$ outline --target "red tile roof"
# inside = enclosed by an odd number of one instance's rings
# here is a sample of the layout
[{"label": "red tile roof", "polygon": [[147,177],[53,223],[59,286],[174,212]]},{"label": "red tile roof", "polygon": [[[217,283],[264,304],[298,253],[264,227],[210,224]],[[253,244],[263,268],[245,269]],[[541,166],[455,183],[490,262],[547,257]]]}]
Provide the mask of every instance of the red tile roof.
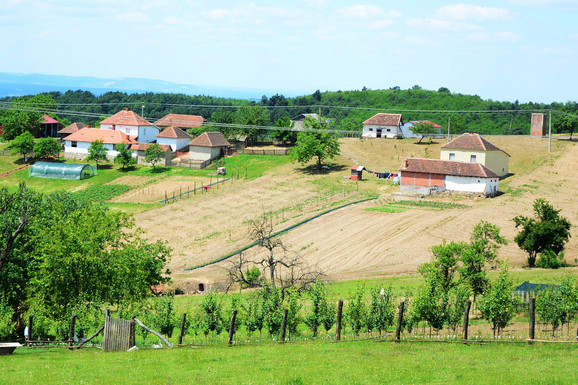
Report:
[{"label": "red tile roof", "polygon": [[393,126],[397,126],[401,123],[401,119],[402,115],[398,114],[378,113],[372,117],[362,123],[365,125],[376,125]]},{"label": "red tile roof", "polygon": [[78,131],[79,130],[86,127],[87,126],[80,122],[75,122],[64,128],[58,131],[58,134],[71,134]]},{"label": "red tile roof", "polygon": [[[145,151],[152,143],[135,143],[137,144],[133,144],[130,146],[130,150],[141,151]],[[165,152],[170,151],[170,146],[168,145],[160,145],[159,143],[159,145]]]},{"label": "red tile roof", "polygon": [[183,128],[190,128],[197,127],[201,126],[205,119],[201,116],[195,115],[173,114],[169,114],[164,117],[158,120],[153,124],[163,127],[170,127],[168,126]]},{"label": "red tile roof", "polygon": [[441,128],[442,126],[438,124],[432,122],[428,120],[423,120],[419,121],[411,121],[409,122],[415,125],[416,124],[422,123],[429,124],[433,125],[434,128]]},{"label": "red tile roof", "polygon": [[465,133],[446,144],[440,147],[447,149],[458,149],[478,151],[503,151],[507,156],[511,156],[498,147],[488,141],[476,133]]},{"label": "red tile roof", "polygon": [[206,132],[193,139],[189,144],[189,145],[205,147],[226,147],[230,145],[230,144],[225,138],[221,132]]},{"label": "red tile roof", "polygon": [[191,137],[190,135],[182,130],[178,127],[168,127],[163,131],[156,135],[156,137],[161,138],[168,138],[177,139],[181,138],[186,139],[190,139]]},{"label": "red tile roof", "polygon": [[411,172],[446,175],[470,177],[493,178],[499,178],[498,174],[479,163],[473,163],[449,161],[434,159],[412,158],[406,158],[400,169],[403,172]]},{"label": "red tile roof", "polygon": [[134,138],[127,135],[122,132],[114,130],[98,129],[83,128],[78,131],[62,139],[66,141],[87,142],[91,143],[98,140],[103,141],[104,144],[118,144],[122,143],[129,144],[136,144],[138,143]]},{"label": "red tile roof", "polygon": [[120,125],[137,126],[152,126],[152,124],[134,112],[128,109],[120,111],[114,115],[100,122],[100,124]]},{"label": "red tile roof", "polygon": [[60,123],[56,120],[47,115],[43,115],[42,117],[43,119],[42,124],[57,124]]}]

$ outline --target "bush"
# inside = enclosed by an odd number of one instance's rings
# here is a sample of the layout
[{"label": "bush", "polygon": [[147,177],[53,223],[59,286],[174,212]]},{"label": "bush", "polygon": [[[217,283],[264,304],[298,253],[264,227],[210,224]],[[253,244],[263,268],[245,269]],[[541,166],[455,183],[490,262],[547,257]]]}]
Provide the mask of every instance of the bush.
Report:
[{"label": "bush", "polygon": [[564,260],[564,254],[563,250],[558,256],[554,251],[550,250],[545,250],[539,257],[538,261],[536,262],[536,266],[542,268],[557,269],[561,267],[567,267],[568,265]]}]

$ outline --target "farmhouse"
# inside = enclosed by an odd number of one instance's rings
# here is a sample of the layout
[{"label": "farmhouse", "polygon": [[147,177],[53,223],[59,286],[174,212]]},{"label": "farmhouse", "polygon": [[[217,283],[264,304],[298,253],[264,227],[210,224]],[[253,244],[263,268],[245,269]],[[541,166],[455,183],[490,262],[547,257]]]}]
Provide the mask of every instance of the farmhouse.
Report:
[{"label": "farmhouse", "polygon": [[191,136],[184,131],[178,127],[168,127],[163,131],[156,135],[157,141],[158,144],[170,146],[171,151],[177,151],[188,146],[188,145],[191,140]]},{"label": "farmhouse", "polygon": [[100,129],[113,130],[121,132],[129,136],[133,137],[140,142],[155,142],[155,137],[159,132],[159,128],[155,126],[134,112],[128,109],[128,106],[127,108],[108,118],[100,122]]},{"label": "farmhouse", "polygon": [[107,151],[107,156],[111,161],[119,153],[113,149],[116,144],[125,144],[127,147],[139,143],[133,138],[132,138],[120,131],[101,129],[82,128],[78,131],[68,136],[63,139],[65,144],[64,151],[64,157],[68,159],[84,159],[88,154],[88,150],[92,142],[97,141],[102,141],[104,147]]},{"label": "farmhouse", "polygon": [[499,177],[496,173],[479,163],[470,163],[432,159],[412,158],[407,158],[400,169],[401,173],[401,182],[400,191],[405,192],[415,192],[423,194],[429,194],[433,191],[448,191],[468,193],[476,193],[491,196],[495,195],[498,191]]},{"label": "farmhouse", "polygon": [[[130,149],[133,153],[136,159],[138,164],[150,165],[146,160],[145,150],[153,143],[138,143],[130,145]],[[161,148],[165,153],[164,158],[159,163],[159,165],[169,166],[171,163],[172,155],[171,146],[164,144],[159,144]]]},{"label": "farmhouse", "polygon": [[202,126],[205,120],[202,116],[198,115],[172,114],[168,114],[155,122],[154,124],[159,127],[172,127],[179,128],[185,131],[191,128]]},{"label": "farmhouse", "polygon": [[225,155],[227,147],[231,145],[225,138],[221,132],[206,132],[193,139],[189,144],[189,159],[196,161],[204,161],[216,159],[224,155]]},{"label": "farmhouse", "polygon": [[43,137],[41,138],[50,137],[57,137],[58,132],[63,126],[56,120],[47,115],[43,115],[42,118],[43,119],[40,125],[40,129],[39,129],[37,137]]},{"label": "farmhouse", "polygon": [[304,123],[307,117],[309,117],[315,120],[320,121],[320,118],[318,114],[314,113],[309,113],[307,114],[301,114],[291,119],[292,126],[294,129],[299,131],[304,129]]},{"label": "farmhouse", "polygon": [[397,114],[379,113],[363,122],[363,127],[362,138],[397,138],[402,136],[402,114]]},{"label": "farmhouse", "polygon": [[81,122],[75,122],[64,128],[58,131],[58,137],[63,138],[80,130],[81,129],[87,127]]},{"label": "farmhouse", "polygon": [[426,124],[431,124],[434,128],[436,130],[437,134],[441,134],[441,130],[442,126],[438,124],[432,122],[428,120],[424,120],[420,121],[411,121],[404,123],[401,129],[402,130],[402,134],[404,138],[418,138],[422,137],[422,135],[418,133],[414,133],[412,129],[414,126],[421,123]]},{"label": "farmhouse", "polygon": [[441,147],[440,154],[440,159],[462,162],[479,163],[483,165],[502,177],[508,174],[509,170],[509,159],[510,155],[485,139],[478,134],[472,133],[465,133]]}]

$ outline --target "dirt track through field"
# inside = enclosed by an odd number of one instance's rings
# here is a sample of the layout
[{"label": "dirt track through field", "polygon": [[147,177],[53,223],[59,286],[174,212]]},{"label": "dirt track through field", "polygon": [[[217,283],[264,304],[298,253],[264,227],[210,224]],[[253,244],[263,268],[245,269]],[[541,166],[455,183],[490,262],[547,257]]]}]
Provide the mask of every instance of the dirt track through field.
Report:
[{"label": "dirt track through field", "polygon": [[[309,264],[318,266],[335,280],[377,277],[392,274],[415,273],[420,264],[430,259],[429,247],[444,241],[466,241],[475,225],[482,219],[496,224],[510,242],[500,250],[500,256],[509,257],[512,267],[519,268],[525,263],[526,256],[513,241],[516,231],[512,219],[516,215],[532,215],[532,202],[539,197],[544,197],[557,207],[575,226],[566,251],[567,261],[578,257],[578,154],[578,146],[571,144],[559,158],[537,163],[534,170],[502,182],[501,186],[509,185],[511,192],[491,199],[459,200],[470,208],[437,210],[414,208],[398,213],[366,211],[365,208],[384,203],[392,198],[387,194],[382,195],[382,200],[347,207],[325,215],[289,232],[282,237],[284,244],[300,254]],[[294,165],[287,165],[259,179],[244,182],[236,181],[222,189],[171,204],[155,210],[137,214],[135,218],[138,225],[144,228],[151,239],[166,239],[174,249],[171,267],[176,284],[223,281],[225,262],[186,273],[183,268],[212,260],[249,243],[246,221],[264,212],[277,211],[278,229],[310,216],[323,206],[318,189],[310,181],[314,178],[294,171]],[[345,170],[330,177],[340,179],[349,172]],[[355,158],[362,155],[351,152],[347,156]],[[342,160],[343,165],[349,165],[350,161]],[[328,199],[338,200],[337,195]],[[365,156],[367,161],[377,163]]]}]

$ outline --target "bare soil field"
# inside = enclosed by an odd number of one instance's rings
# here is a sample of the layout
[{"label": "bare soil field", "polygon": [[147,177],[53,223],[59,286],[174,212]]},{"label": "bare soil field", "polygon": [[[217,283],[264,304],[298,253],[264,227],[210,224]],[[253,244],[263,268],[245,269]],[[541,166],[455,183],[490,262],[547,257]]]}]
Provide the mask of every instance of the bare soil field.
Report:
[{"label": "bare soil field", "polygon": [[[482,219],[498,225],[510,243],[500,250],[500,257],[508,257],[513,268],[522,268],[527,257],[513,241],[516,231],[512,219],[516,215],[532,215],[532,203],[538,197],[546,198],[573,223],[572,237],[566,248],[566,260],[574,264],[578,255],[578,147],[575,143],[553,140],[551,153],[547,153],[547,140],[513,137],[487,137],[490,141],[511,155],[510,168],[512,175],[500,182],[501,196],[486,199],[457,197],[433,198],[464,203],[468,208],[438,210],[414,208],[398,213],[365,211],[367,207],[381,205],[396,199],[391,193],[399,188],[367,174],[365,181],[357,183],[345,179],[351,165],[361,164],[376,171],[395,171],[406,156],[439,158],[440,142],[428,145],[416,145],[416,140],[376,140],[342,139],[341,156],[331,171],[323,174],[311,173],[309,169],[290,164],[273,170],[260,178],[248,181],[234,180],[204,194],[193,196],[153,210],[136,214],[136,224],[146,230],[150,239],[165,239],[173,249],[173,258],[170,265],[176,285],[192,287],[201,282],[207,285],[223,282],[226,261],[189,272],[183,269],[218,258],[249,243],[247,221],[265,212],[275,212],[277,231],[335,205],[356,200],[364,193],[371,192],[379,195],[379,199],[336,210],[282,235],[283,243],[299,254],[311,265],[320,267],[333,280],[372,278],[396,274],[415,273],[420,264],[430,259],[429,247],[445,240],[467,240],[474,226]],[[190,185],[192,180],[184,179],[166,179],[146,187],[154,191]],[[120,201],[146,201],[146,194],[132,191],[116,199]],[[247,255],[260,251],[251,249]]]}]

